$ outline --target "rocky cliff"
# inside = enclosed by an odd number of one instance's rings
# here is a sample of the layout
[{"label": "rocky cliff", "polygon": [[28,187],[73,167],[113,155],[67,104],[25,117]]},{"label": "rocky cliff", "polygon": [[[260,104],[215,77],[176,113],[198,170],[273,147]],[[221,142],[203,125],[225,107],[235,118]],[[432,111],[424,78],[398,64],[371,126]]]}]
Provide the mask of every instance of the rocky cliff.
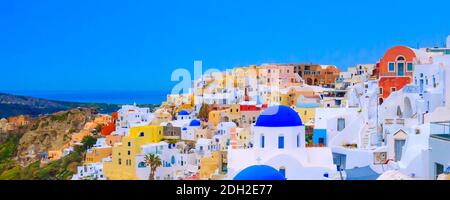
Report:
[{"label": "rocky cliff", "polygon": [[63,145],[69,142],[71,138],[71,134],[82,130],[85,124],[95,118],[96,109],[80,108],[78,109],[74,109],[67,111],[61,111],[45,117],[40,117],[31,124],[29,125],[28,130],[25,130],[19,141],[16,158],[19,163],[24,166],[35,161],[39,158],[39,154],[46,153],[50,150],[62,149]]}]

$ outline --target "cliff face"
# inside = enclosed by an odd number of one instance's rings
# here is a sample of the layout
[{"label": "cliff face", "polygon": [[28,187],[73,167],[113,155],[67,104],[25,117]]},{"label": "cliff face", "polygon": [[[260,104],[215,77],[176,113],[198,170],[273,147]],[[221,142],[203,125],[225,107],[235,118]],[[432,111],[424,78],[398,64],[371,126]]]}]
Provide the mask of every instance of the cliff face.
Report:
[{"label": "cliff face", "polygon": [[16,159],[20,165],[25,166],[39,159],[39,154],[46,153],[50,150],[55,150],[63,148],[64,145],[70,141],[72,133],[82,130],[85,124],[95,118],[96,113],[94,109],[80,108],[78,109],[74,109],[67,111],[58,112],[44,117],[39,117],[34,123],[30,124],[26,131],[25,130],[19,141],[18,147],[17,148]]}]

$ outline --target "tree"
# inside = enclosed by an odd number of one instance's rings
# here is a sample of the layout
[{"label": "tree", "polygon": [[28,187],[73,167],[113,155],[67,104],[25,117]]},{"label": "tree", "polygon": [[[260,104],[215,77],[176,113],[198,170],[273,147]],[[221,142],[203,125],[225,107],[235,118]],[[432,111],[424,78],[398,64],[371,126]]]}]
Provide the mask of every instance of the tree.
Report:
[{"label": "tree", "polygon": [[97,140],[95,137],[91,136],[86,136],[82,139],[81,143],[83,144],[81,146],[77,145],[75,148],[75,152],[76,151],[80,153],[84,153],[87,149],[91,148],[96,142]]},{"label": "tree", "polygon": [[85,136],[82,141],[83,145],[84,150],[85,149],[89,149],[90,148],[96,143],[97,139],[92,136]]},{"label": "tree", "polygon": [[197,117],[200,119],[207,119],[208,117],[208,104],[202,104],[202,105],[199,112]]},{"label": "tree", "polygon": [[162,166],[162,164],[161,160],[158,155],[154,154],[146,154],[145,157],[145,161],[146,165],[150,167],[149,181],[150,180],[155,180],[155,173],[157,168],[161,166]]}]

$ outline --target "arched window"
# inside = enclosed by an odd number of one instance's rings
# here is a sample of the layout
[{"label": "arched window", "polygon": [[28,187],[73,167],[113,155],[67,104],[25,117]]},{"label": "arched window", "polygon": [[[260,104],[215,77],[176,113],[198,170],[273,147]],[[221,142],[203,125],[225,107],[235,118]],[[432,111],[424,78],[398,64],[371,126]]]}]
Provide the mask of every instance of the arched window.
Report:
[{"label": "arched window", "polygon": [[138,167],[139,168],[145,168],[146,167],[146,163],[144,162],[139,162]]},{"label": "arched window", "polygon": [[284,149],[284,136],[282,135],[281,134],[278,138],[278,148],[280,149]]},{"label": "arched window", "polygon": [[171,158],[171,163],[174,164],[176,163],[175,156],[173,154]]},{"label": "arched window", "polygon": [[399,61],[405,61],[405,58],[403,56],[399,56],[399,58],[398,56],[396,60]]},{"label": "arched window", "polygon": [[338,131],[342,131],[345,127],[345,119],[343,118],[338,118],[337,123],[337,129]]},{"label": "arched window", "polygon": [[141,132],[140,135],[140,137],[143,137],[144,136],[144,132]]}]

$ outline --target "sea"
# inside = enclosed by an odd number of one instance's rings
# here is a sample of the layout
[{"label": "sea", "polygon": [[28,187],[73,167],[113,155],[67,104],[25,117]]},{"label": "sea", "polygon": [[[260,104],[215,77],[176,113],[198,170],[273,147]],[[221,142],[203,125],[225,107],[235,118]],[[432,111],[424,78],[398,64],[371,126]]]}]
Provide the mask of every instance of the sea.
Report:
[{"label": "sea", "polygon": [[7,93],[17,95],[28,96],[50,100],[54,100],[71,102],[84,103],[96,103],[119,104],[121,105],[126,104],[160,104],[166,100],[167,95],[170,92],[164,91],[7,91]]}]

